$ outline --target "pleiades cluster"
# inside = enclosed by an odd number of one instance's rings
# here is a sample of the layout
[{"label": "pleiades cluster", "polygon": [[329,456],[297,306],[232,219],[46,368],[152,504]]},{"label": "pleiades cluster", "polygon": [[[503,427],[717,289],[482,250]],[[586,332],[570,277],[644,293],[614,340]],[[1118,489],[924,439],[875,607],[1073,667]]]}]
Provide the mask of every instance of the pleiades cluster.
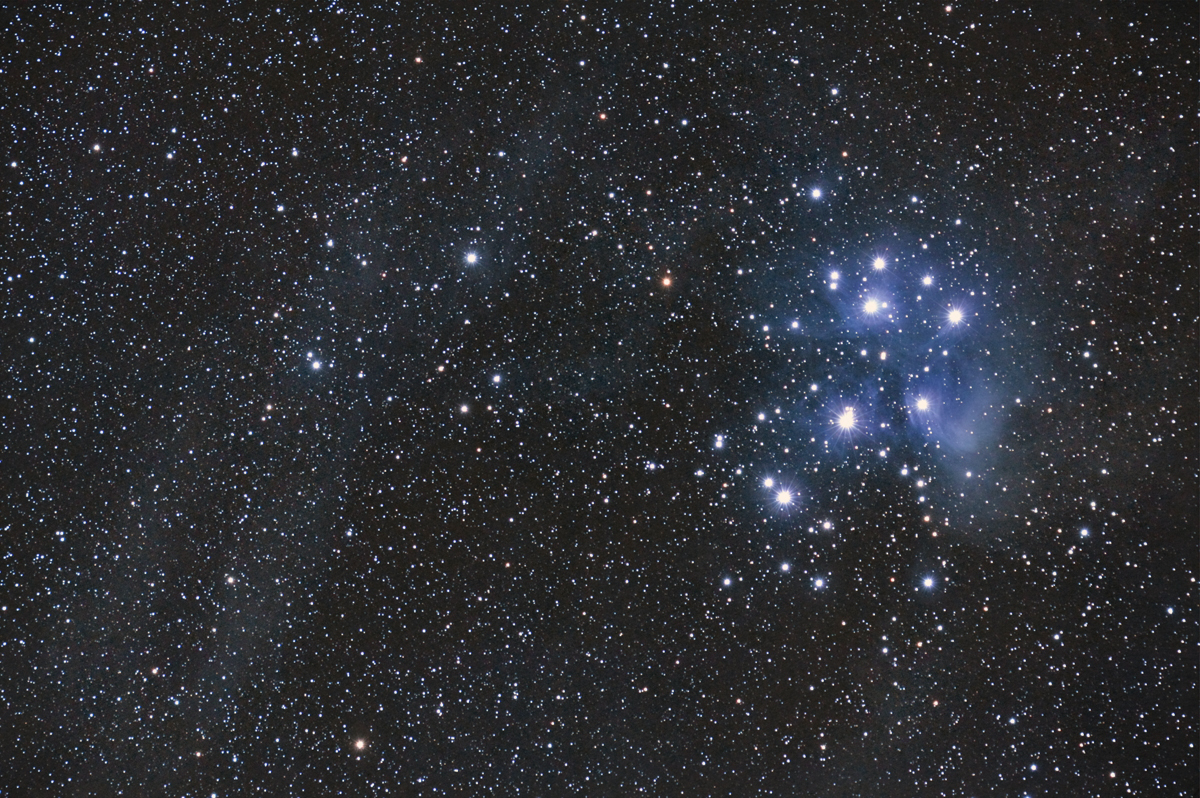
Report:
[{"label": "pleiades cluster", "polygon": [[0,794],[16,796],[1162,796],[1197,794],[1200,282],[1197,11],[1194,3],[1006,4],[594,4],[250,4],[246,6],[20,4],[4,16],[1,51],[0,369]]}]

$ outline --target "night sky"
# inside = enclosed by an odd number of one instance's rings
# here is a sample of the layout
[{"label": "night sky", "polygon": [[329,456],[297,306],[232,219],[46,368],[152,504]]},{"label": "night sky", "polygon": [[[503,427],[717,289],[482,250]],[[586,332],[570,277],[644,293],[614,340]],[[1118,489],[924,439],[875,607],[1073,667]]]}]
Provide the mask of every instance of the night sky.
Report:
[{"label": "night sky", "polygon": [[168,4],[22,4],[5,12],[0,53],[2,380],[0,387],[0,796],[732,795],[737,796],[1171,796],[1198,792],[1197,585],[1200,319],[1196,3],[703,5],[569,3],[534,7],[325,4],[178,9]]}]

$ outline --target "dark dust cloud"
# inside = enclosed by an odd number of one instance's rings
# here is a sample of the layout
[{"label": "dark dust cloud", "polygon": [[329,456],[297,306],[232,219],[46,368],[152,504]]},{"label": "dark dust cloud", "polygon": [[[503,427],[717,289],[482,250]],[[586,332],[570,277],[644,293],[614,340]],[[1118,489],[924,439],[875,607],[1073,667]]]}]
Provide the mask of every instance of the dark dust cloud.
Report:
[{"label": "dark dust cloud", "polygon": [[1155,796],[1196,794],[1198,445],[1197,16],[1195,3],[621,5],[570,2],[532,7],[326,3],[177,8],[169,4],[14,4],[2,26],[3,385],[0,389],[0,690],[5,722],[0,794],[19,796],[536,795]]}]

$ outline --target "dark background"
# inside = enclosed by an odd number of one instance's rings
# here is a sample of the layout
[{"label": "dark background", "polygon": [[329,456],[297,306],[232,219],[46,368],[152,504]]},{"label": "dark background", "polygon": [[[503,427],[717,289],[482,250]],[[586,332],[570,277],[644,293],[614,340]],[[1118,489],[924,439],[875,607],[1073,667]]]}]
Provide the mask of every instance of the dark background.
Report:
[{"label": "dark background", "polygon": [[[32,3],[4,11],[2,68],[0,506],[0,795],[1194,795],[1197,788],[1197,7],[1195,3],[710,5],[569,3],[533,8],[265,4],[176,8],[124,3],[83,11]],[[843,431],[835,419],[850,406],[858,424]]]}]

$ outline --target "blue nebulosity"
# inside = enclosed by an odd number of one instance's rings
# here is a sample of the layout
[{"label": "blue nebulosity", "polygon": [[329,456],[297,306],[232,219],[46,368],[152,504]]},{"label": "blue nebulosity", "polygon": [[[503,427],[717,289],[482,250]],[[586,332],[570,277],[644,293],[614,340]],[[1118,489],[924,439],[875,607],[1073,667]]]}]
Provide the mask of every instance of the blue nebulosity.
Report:
[{"label": "blue nebulosity", "polygon": [[218,9],[21,4],[2,23],[4,383],[1,393],[0,696],[8,713],[0,782],[15,795],[1190,795],[1196,793],[1197,266],[1195,8],[1153,3],[1075,11],[1048,6],[877,4],[862,6],[638,6],[289,5]]}]

